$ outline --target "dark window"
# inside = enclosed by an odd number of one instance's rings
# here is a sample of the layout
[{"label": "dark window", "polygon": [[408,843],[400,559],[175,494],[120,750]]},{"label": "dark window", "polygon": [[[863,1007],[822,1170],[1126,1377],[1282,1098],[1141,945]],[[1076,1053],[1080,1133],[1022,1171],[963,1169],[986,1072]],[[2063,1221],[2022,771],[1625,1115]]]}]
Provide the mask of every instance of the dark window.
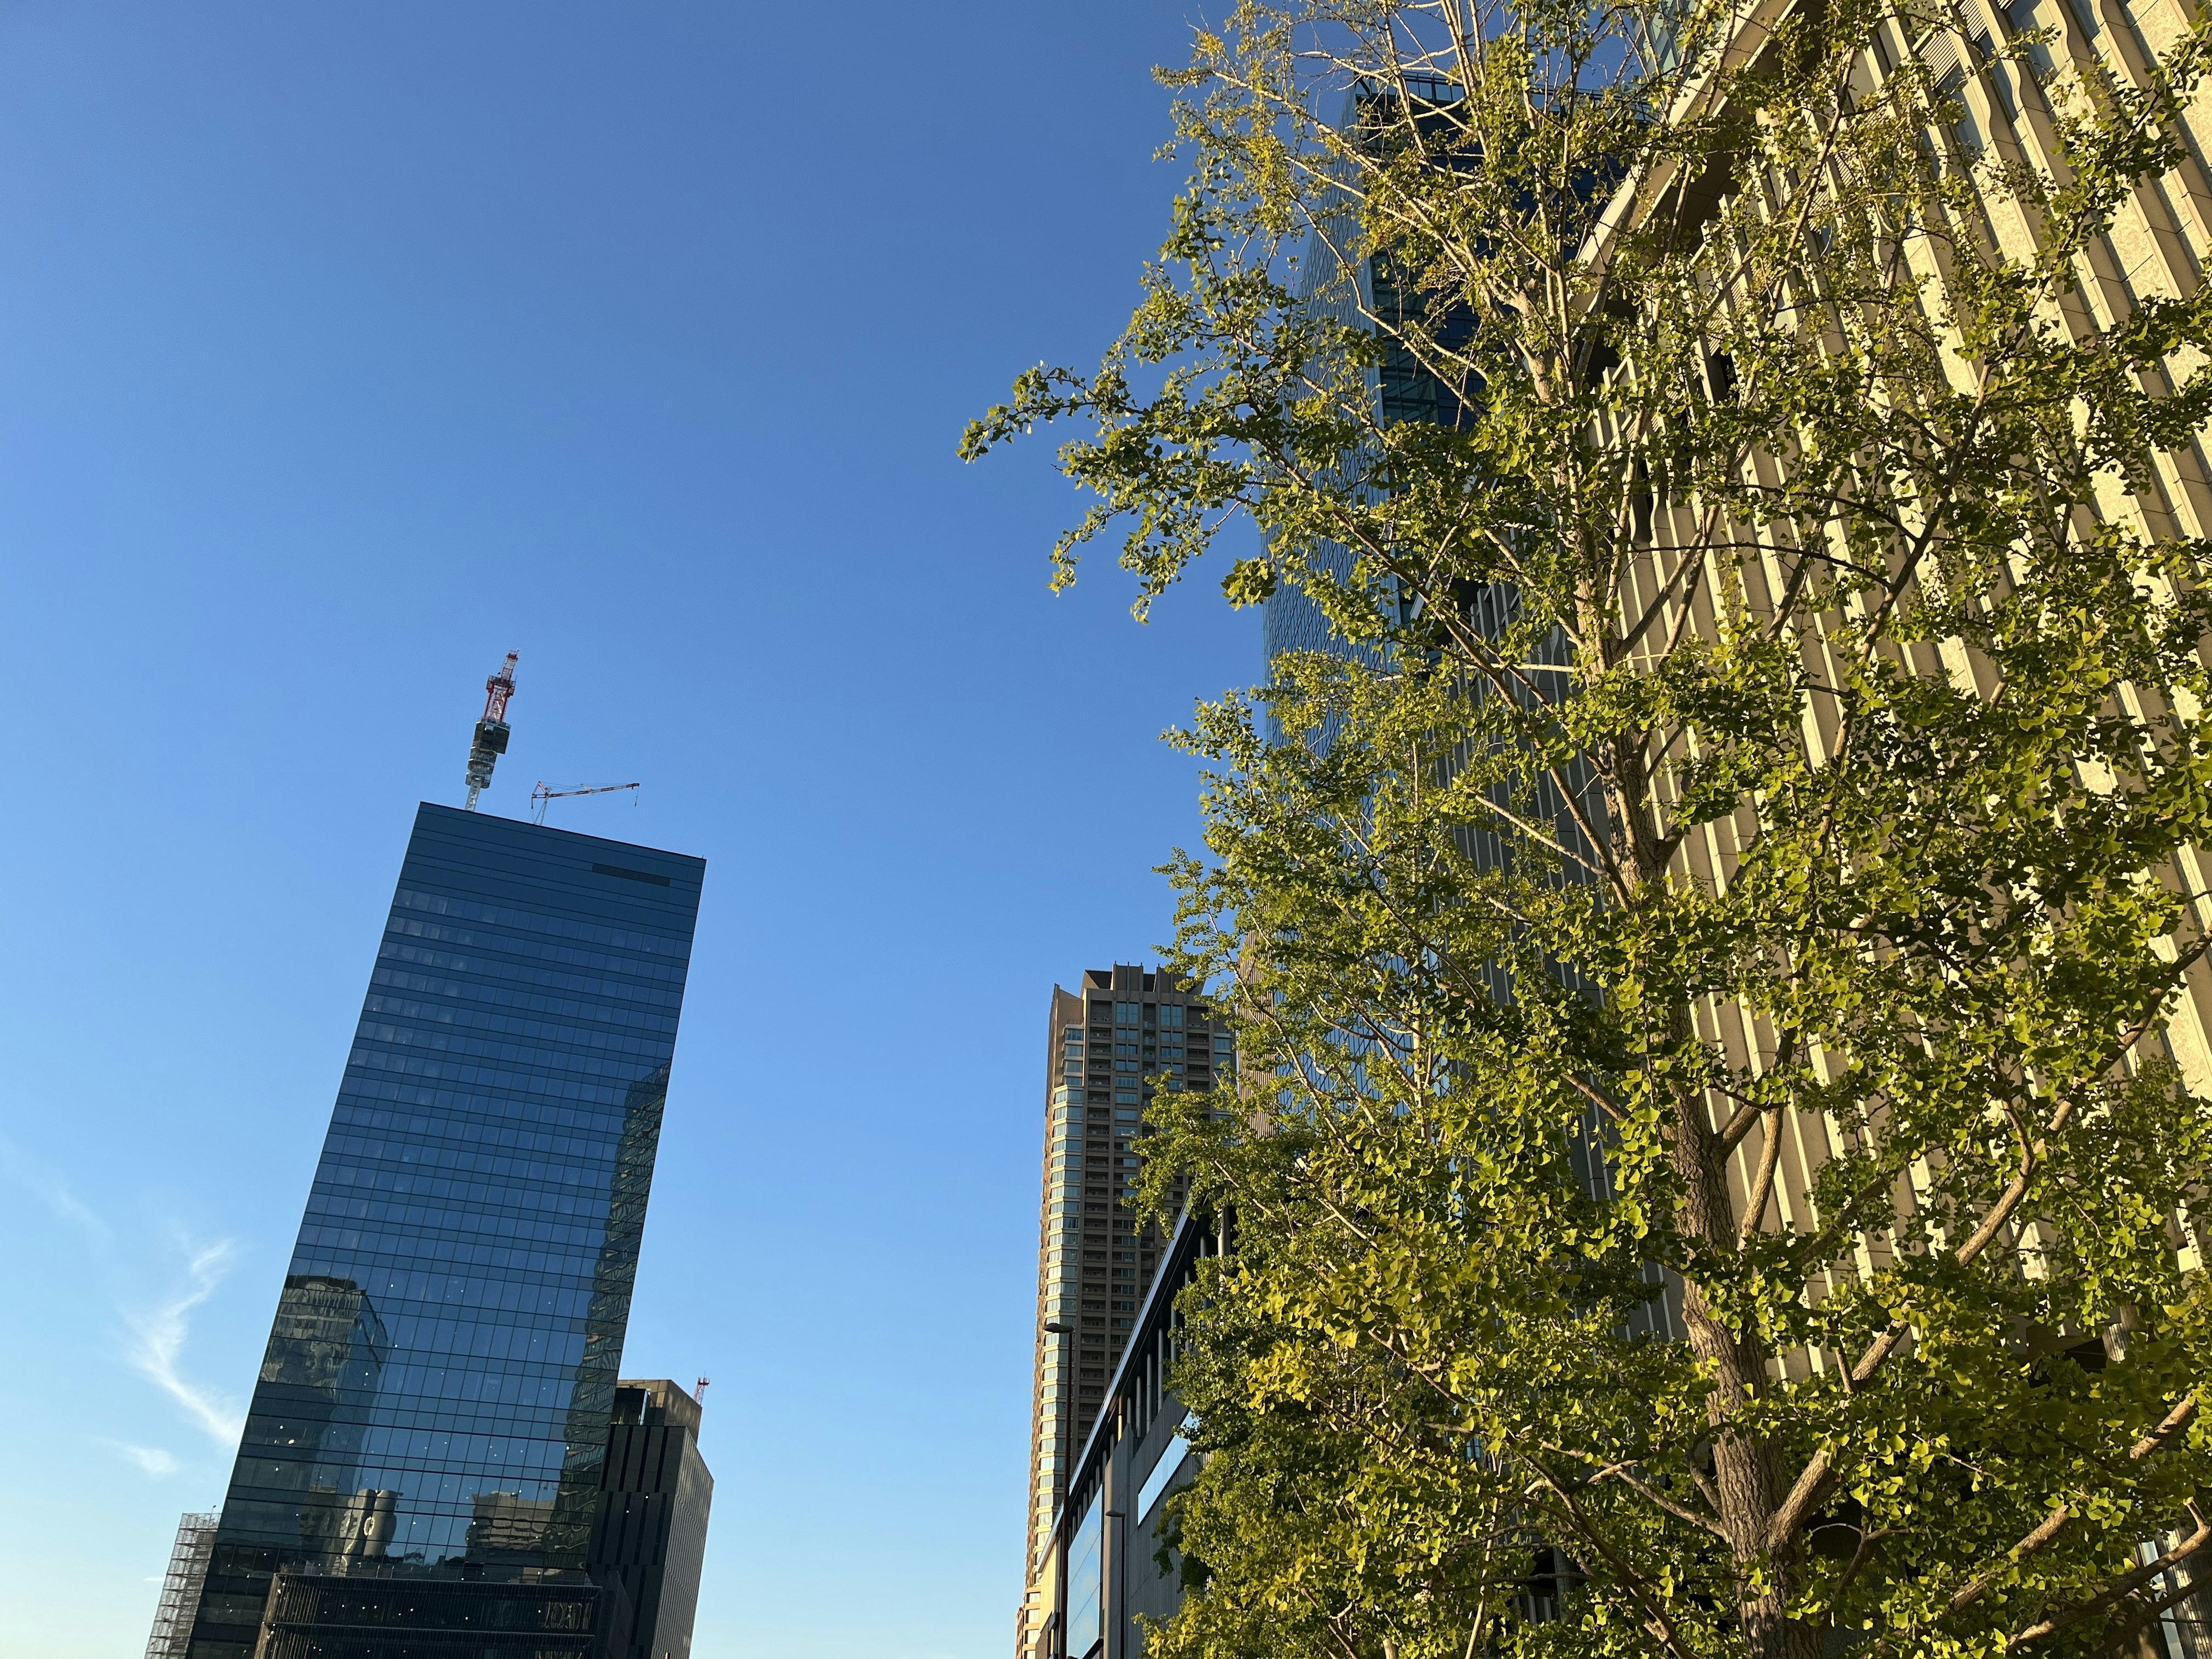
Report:
[{"label": "dark window", "polygon": [[670,877],[595,862],[591,867],[594,872],[668,888],[672,884]]}]

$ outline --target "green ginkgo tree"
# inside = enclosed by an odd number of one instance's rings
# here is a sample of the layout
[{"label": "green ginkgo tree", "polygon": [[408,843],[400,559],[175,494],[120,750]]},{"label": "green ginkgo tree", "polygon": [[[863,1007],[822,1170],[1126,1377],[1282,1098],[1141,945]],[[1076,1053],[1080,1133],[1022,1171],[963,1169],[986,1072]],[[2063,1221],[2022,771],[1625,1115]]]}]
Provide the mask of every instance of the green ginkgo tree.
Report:
[{"label": "green ginkgo tree", "polygon": [[2204,1283],[2212,755],[2206,723],[2212,324],[2196,131],[2208,36],[2177,8],[2100,30],[2068,4],[1744,0],[1668,8],[1465,0],[1243,0],[1170,73],[1188,182],[1128,328],[1096,370],[1034,369],[967,434],[969,458],[1048,423],[1074,423],[1059,465],[1094,501],[1055,550],[1057,581],[1109,537],[1147,606],[1212,555],[1230,605],[1269,606],[1286,650],[1263,689],[1203,707],[1178,740],[1206,761],[1206,849],[1176,860],[1178,970],[1210,985],[1237,1026],[1241,1075],[1215,1095],[1163,1095],[1146,1176],[1155,1206],[1183,1174],[1237,1239],[1185,1297],[1175,1388],[1195,1414],[1202,1474],[1170,1507],[1191,1590],[1152,1644],[1166,1659],[1471,1659],[1474,1655],[1954,1655],[2212,1652],[2192,1590],[2212,1553],[2212,1293]]}]

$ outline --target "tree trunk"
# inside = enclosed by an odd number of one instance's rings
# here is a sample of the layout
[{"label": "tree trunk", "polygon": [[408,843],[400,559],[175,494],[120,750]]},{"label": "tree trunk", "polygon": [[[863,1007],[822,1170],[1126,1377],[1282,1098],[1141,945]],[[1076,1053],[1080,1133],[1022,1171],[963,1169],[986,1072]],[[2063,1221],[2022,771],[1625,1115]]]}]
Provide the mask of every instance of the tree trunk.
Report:
[{"label": "tree trunk", "polygon": [[[1767,1355],[1755,1335],[1736,1335],[1717,1316],[1698,1281],[1684,1277],[1684,1312],[1692,1350],[1711,1366],[1715,1385],[1708,1401],[1720,1521],[1739,1571],[1739,1607],[1748,1653],[1759,1659],[1822,1659],[1820,1630],[1787,1616],[1784,1608],[1794,1585],[1795,1540],[1765,1558],[1766,1534],[1787,1491],[1771,1450],[1733,1426],[1739,1405],[1767,1385]],[[1671,1164],[1683,1188],[1677,1223],[1685,1235],[1717,1251],[1735,1249],[1737,1225],[1727,1182],[1728,1158],[1702,1095],[1677,1102],[1671,1148]],[[1644,746],[1623,741],[1614,748],[1606,773],[1616,859],[1638,893],[1663,891],[1667,877]],[[1688,1007],[1677,1003],[1668,1013],[1670,1045],[1680,1052],[1696,1040]],[[1763,1589],[1753,1590],[1751,1571],[1764,1558]],[[1599,621],[1592,606],[1585,610],[1586,626]]]},{"label": "tree trunk", "polygon": [[[1753,1593],[1748,1571],[1761,1558],[1770,1525],[1787,1491],[1770,1449],[1733,1427],[1737,1406],[1766,1384],[1766,1355],[1754,1337],[1735,1337],[1715,1315],[1696,1280],[1684,1279],[1684,1310],[1692,1349],[1711,1366],[1716,1388],[1708,1401],[1709,1420],[1714,1427],[1715,1486],[1721,1522],[1741,1573],[1740,1607],[1749,1653],[1759,1659],[1820,1659],[1821,1642],[1818,1629],[1787,1617],[1784,1608],[1793,1585],[1794,1540],[1765,1561],[1765,1589]],[[1681,1103],[1673,1146],[1673,1164],[1685,1188],[1678,1222],[1686,1234],[1723,1249],[1734,1241],[1735,1222],[1725,1180],[1725,1158],[1700,1098]],[[1689,1036],[1687,1011],[1676,1009],[1679,1037]]]}]

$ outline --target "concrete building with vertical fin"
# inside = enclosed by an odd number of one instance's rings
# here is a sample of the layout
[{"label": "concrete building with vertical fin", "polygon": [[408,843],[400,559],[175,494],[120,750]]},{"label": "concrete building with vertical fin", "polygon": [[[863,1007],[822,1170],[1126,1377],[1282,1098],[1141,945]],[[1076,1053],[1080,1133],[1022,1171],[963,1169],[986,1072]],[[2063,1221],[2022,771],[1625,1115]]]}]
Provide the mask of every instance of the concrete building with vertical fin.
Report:
[{"label": "concrete building with vertical fin", "polygon": [[617,1584],[630,1612],[628,1648],[605,1650],[601,1659],[689,1659],[714,1486],[697,1445],[702,1415],[701,1401],[669,1379],[618,1381],[589,1551],[588,1575],[605,1590]]}]

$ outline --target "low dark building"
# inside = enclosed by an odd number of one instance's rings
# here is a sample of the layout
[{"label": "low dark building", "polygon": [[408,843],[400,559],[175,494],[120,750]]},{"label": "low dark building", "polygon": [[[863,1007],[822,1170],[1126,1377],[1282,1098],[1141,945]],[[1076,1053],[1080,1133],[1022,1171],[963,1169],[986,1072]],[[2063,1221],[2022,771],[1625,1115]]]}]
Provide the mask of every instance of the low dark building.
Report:
[{"label": "low dark building", "polygon": [[278,1570],[270,1586],[254,1659],[596,1659],[603,1642],[624,1640],[629,1634],[617,1594],[608,1597],[588,1581],[497,1583],[395,1575],[304,1573],[289,1566]]},{"label": "low dark building", "polygon": [[618,1382],[589,1553],[590,1575],[601,1586],[621,1591],[633,1615],[627,1646],[603,1649],[604,1659],[689,1659],[714,1483],[696,1446],[702,1416],[700,1402],[670,1380]]},{"label": "low dark building", "polygon": [[[475,1496],[465,1560],[439,1571],[356,1550],[311,1565],[274,1561],[253,1659],[689,1659],[713,1484],[696,1446],[702,1413],[697,1401],[669,1380],[618,1382],[591,1532],[587,1571],[546,1571],[530,1553],[548,1524],[550,1505],[498,1491]],[[375,1533],[373,1509],[358,1531]]]}]

